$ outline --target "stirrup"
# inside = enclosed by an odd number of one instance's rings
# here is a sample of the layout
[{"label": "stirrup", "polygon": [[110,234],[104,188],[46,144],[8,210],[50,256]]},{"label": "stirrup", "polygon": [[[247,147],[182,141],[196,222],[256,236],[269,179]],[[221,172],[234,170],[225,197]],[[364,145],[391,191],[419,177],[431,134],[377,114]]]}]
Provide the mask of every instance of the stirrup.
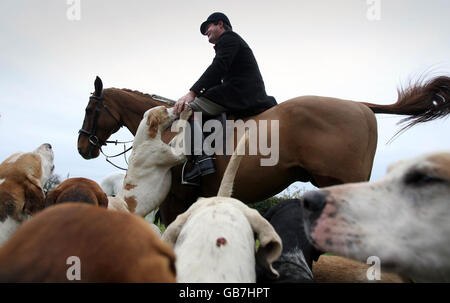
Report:
[{"label": "stirrup", "polygon": [[[210,156],[208,158],[200,160],[197,161],[197,163],[200,167],[200,172],[201,176],[203,176],[211,174],[216,172],[216,170],[214,166],[214,160],[217,158]],[[205,161],[212,161],[212,167],[209,168],[205,170],[202,170],[201,165],[202,161],[203,163]]]},{"label": "stirrup", "polygon": [[201,186],[199,185],[201,184],[192,182],[186,181],[184,178],[185,168],[186,164],[190,161],[188,160],[186,160],[184,164],[183,164],[181,176],[181,184],[184,185]]}]

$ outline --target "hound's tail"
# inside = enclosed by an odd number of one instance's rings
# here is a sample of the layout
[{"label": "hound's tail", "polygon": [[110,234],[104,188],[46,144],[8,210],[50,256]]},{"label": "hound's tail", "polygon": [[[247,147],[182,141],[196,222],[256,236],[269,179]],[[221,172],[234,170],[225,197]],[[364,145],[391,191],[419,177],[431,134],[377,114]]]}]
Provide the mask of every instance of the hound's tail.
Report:
[{"label": "hound's tail", "polygon": [[400,123],[410,122],[406,126],[401,129],[399,133],[419,123],[427,122],[433,120],[444,117],[450,113],[450,77],[444,76],[439,76],[427,81],[419,80],[405,89],[398,89],[398,99],[396,103],[389,105],[381,105],[361,102],[367,106],[375,113],[380,113],[404,115],[410,116],[401,120]]},{"label": "hound's tail", "polygon": [[234,180],[238,170],[240,162],[242,158],[245,153],[246,146],[248,142],[248,130],[246,130],[245,135],[241,139],[238,144],[228,164],[222,179],[219,190],[217,196],[222,197],[231,197],[233,189]]}]

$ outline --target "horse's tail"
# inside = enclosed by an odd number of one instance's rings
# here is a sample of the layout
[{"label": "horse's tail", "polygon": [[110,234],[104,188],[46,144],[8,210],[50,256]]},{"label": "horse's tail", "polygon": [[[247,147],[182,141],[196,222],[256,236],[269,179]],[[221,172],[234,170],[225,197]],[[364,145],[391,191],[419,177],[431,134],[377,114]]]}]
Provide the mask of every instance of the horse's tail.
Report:
[{"label": "horse's tail", "polygon": [[420,80],[405,89],[398,89],[398,99],[396,103],[389,105],[381,105],[362,102],[367,106],[375,113],[380,113],[404,115],[410,116],[401,120],[400,123],[409,122],[400,132],[413,126],[419,123],[426,122],[440,118],[450,114],[450,77],[446,76],[439,76],[425,82]]}]

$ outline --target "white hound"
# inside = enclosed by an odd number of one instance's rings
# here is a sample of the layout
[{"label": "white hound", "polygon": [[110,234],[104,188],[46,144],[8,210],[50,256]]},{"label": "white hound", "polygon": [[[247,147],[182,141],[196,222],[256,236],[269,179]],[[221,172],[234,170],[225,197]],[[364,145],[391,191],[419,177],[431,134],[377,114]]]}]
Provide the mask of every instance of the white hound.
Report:
[{"label": "white hound", "polygon": [[[171,186],[171,168],[179,164],[183,163],[186,159],[185,155],[176,151],[172,146],[163,142],[161,138],[162,132],[171,126],[178,116],[173,113],[173,109],[168,109],[163,106],[157,106],[146,111],[140,123],[134,139],[132,152],[129,158],[129,167],[123,183],[123,187],[115,197],[119,199],[110,199],[111,202],[122,200],[126,202],[129,211],[144,217],[159,206],[168,194]],[[186,111],[181,114],[179,123],[184,123],[191,113],[191,111]]]},{"label": "white hound", "polygon": [[175,221],[170,224],[163,235],[163,239],[174,245],[175,253],[177,257],[176,265],[177,271],[177,282],[197,282],[250,283],[256,281],[255,266],[255,244],[254,233],[256,233],[260,243],[256,256],[257,261],[266,269],[268,274],[276,278],[279,273],[272,267],[272,263],[280,256],[282,248],[281,240],[270,223],[266,220],[254,209],[250,208],[238,200],[231,198],[233,182],[241,157],[237,157],[236,154],[243,155],[242,149],[245,145],[246,140],[241,140],[232,157],[223,177],[218,196],[209,198],[201,198],[184,213],[178,216]]},{"label": "white hound", "polygon": [[313,191],[305,194],[301,202],[306,212],[305,218],[307,222],[306,231],[314,245],[320,250],[332,252],[365,262],[371,255],[373,260],[379,260],[381,268],[399,273],[418,282],[450,282],[450,151],[424,155],[413,159],[398,162],[389,167],[387,175],[378,181],[340,185],[324,188],[319,191]]},{"label": "white hound", "polygon": [[121,173],[112,173],[103,178],[100,185],[103,190],[107,196],[111,196],[112,197],[116,196],[118,192],[122,189],[123,183],[125,176],[125,174]]}]

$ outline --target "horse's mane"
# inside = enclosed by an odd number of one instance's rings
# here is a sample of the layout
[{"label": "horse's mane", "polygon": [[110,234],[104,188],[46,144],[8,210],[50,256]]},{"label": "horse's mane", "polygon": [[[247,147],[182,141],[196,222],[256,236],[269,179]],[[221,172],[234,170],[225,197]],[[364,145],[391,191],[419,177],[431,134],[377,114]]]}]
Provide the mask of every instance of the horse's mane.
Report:
[{"label": "horse's mane", "polygon": [[169,105],[170,106],[174,105],[176,101],[163,97],[153,94],[149,94],[138,91],[125,88],[120,89],[116,88],[109,88],[109,90],[111,90],[115,92],[120,92],[128,94],[126,95],[131,95],[138,98],[140,101],[147,102],[151,102],[154,106],[161,105],[165,106]]},{"label": "horse's mane", "polygon": [[118,91],[124,92],[128,94],[136,95],[143,98],[153,100],[153,99],[150,94],[145,93],[135,90],[124,88],[118,88],[113,87],[109,88],[106,88],[105,91],[119,92]]},{"label": "horse's mane", "polygon": [[152,95],[135,90],[124,88],[120,89],[118,88],[113,87],[105,89],[105,93],[107,90],[113,94],[115,94],[119,95],[120,93],[124,93],[129,96],[133,97],[140,102],[147,104],[150,103],[154,105],[152,106],[158,105],[162,105],[162,104],[153,98]]},{"label": "horse's mane", "polygon": [[153,100],[150,94],[144,93],[136,90],[126,89],[128,88],[124,88],[120,89],[120,90],[134,94],[147,98],[151,99]]}]

